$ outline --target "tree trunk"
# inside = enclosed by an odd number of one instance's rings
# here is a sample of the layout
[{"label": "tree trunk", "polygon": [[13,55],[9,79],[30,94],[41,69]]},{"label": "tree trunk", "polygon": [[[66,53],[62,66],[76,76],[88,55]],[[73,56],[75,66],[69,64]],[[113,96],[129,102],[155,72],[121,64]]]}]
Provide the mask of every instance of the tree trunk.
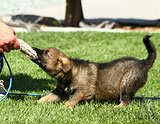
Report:
[{"label": "tree trunk", "polygon": [[79,27],[79,23],[81,20],[85,20],[84,19],[82,8],[81,0],[66,0],[66,12],[64,24],[65,27]]}]

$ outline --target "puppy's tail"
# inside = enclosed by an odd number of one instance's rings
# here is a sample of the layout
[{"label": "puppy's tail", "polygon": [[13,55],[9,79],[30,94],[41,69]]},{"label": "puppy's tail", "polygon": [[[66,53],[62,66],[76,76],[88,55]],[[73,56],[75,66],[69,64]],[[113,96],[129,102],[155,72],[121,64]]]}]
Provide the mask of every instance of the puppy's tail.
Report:
[{"label": "puppy's tail", "polygon": [[155,47],[151,42],[149,38],[152,37],[150,35],[146,35],[145,37],[144,35],[143,41],[145,45],[145,47],[146,47],[148,52],[148,56],[144,61],[146,66],[149,68],[152,66],[156,58],[156,51]]}]

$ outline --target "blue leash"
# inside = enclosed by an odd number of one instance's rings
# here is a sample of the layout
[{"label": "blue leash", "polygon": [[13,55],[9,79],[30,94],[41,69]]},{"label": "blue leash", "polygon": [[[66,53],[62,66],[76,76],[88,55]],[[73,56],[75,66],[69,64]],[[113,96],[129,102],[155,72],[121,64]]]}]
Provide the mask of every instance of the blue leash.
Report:
[{"label": "blue leash", "polygon": [[0,98],[0,102],[4,100],[8,95],[23,95],[36,96],[43,96],[46,94],[38,94],[24,93],[9,93],[11,89],[12,85],[12,74],[11,69],[7,60],[4,54],[2,55],[8,67],[10,74],[10,82],[9,87],[7,93],[2,93],[0,94],[5,94],[1,100]]},{"label": "blue leash", "polygon": [[[9,93],[11,89],[12,85],[12,74],[11,69],[7,60],[5,56],[3,55],[5,54],[2,55],[5,60],[6,63],[8,67],[10,74],[10,82],[9,87],[7,93],[2,93],[0,94],[4,94],[6,95],[2,97],[4,98],[0,99],[0,102],[4,100],[8,95],[22,95],[35,96],[45,96],[45,94],[38,94],[24,93]],[[160,100],[160,97],[135,97],[132,99],[149,99],[156,100]]]},{"label": "blue leash", "polygon": [[160,100],[160,97],[135,97],[132,99],[147,99],[156,100]]},{"label": "blue leash", "polygon": [[[45,94],[37,94],[25,93],[8,93],[8,95],[22,95],[35,96],[45,96]],[[5,95],[7,93],[0,93],[0,94],[4,94]]]},{"label": "blue leash", "polygon": [[4,96],[0,101],[0,102],[4,100],[8,95],[10,91],[12,84],[12,74],[11,69],[8,63],[8,62],[5,57],[4,54],[2,55],[5,60],[6,63],[8,67],[10,74],[10,82],[9,87],[7,92]]}]

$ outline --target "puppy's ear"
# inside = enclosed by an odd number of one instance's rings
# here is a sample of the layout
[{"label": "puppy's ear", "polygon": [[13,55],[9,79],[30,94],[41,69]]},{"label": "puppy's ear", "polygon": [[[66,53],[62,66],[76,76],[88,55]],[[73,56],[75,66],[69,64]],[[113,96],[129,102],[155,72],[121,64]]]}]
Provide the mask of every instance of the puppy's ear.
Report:
[{"label": "puppy's ear", "polygon": [[66,57],[59,57],[59,61],[61,62],[63,71],[66,72],[68,72],[71,68],[70,60]]}]

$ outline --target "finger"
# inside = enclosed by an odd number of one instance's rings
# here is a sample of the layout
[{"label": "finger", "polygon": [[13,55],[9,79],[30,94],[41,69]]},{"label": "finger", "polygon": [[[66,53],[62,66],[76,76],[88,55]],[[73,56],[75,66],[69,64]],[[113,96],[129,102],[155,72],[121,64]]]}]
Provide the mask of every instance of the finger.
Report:
[{"label": "finger", "polygon": [[7,48],[10,50],[14,50],[14,48],[13,44],[9,44],[8,46],[7,44]]},{"label": "finger", "polygon": [[4,43],[5,44],[1,45],[1,49],[2,48],[7,51],[9,50],[13,50],[14,48],[14,42],[8,41],[3,41]]},{"label": "finger", "polygon": [[16,50],[20,49],[20,46],[18,41],[17,38],[13,46],[15,50],[16,48]]},{"label": "finger", "polygon": [[9,42],[5,40],[0,44],[0,47],[3,51],[4,53],[4,51],[9,52],[10,52],[10,46],[11,46],[10,42]]},{"label": "finger", "polygon": [[3,53],[4,51],[1,47],[0,49],[0,53]]},{"label": "finger", "polygon": [[5,46],[1,46],[1,47],[3,50],[4,51],[8,53],[9,51],[10,53],[10,49],[6,46],[8,45],[3,45]]}]

